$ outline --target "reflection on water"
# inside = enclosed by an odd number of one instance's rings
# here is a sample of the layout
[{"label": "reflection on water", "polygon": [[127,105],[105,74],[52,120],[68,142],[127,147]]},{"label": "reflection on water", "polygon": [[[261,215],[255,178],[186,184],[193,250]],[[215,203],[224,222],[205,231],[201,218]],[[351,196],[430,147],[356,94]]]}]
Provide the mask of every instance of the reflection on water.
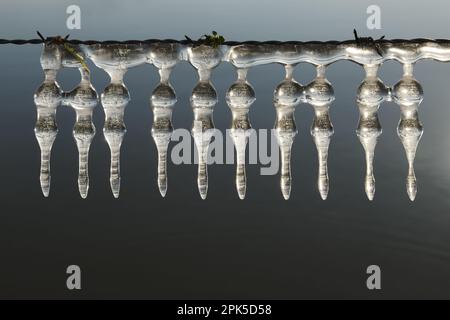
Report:
[{"label": "reflection on water", "polygon": [[[334,129],[330,120],[329,109],[335,98],[333,87],[325,75],[326,67],[336,61],[344,59],[353,61],[363,66],[366,73],[365,78],[357,90],[356,101],[360,114],[357,135],[364,149],[366,164],[365,191],[369,200],[373,200],[375,193],[375,180],[373,166],[376,143],[382,131],[378,113],[381,102],[392,99],[400,106],[401,116],[397,131],[405,150],[408,163],[406,189],[411,202],[416,198],[417,186],[414,170],[414,158],[423,129],[418,117],[418,109],[423,97],[422,87],[413,76],[413,65],[418,60],[428,58],[444,61],[450,60],[450,42],[419,41],[417,44],[385,41],[380,43],[381,56],[376,48],[351,42],[339,43],[290,43],[242,44],[231,46],[184,45],[174,42],[164,42],[129,44],[96,44],[74,46],[77,50],[109,75],[110,82],[101,94],[101,102],[105,115],[103,133],[110,150],[110,187],[115,198],[120,196],[120,155],[122,142],[126,133],[124,118],[125,109],[131,98],[123,77],[129,69],[144,64],[152,64],[159,70],[160,80],[151,97],[150,102],[153,113],[153,122],[151,134],[158,150],[157,182],[161,195],[165,197],[168,186],[167,161],[168,147],[173,132],[172,113],[178,98],[170,82],[170,74],[179,61],[188,61],[197,71],[199,79],[192,91],[190,99],[194,117],[191,131],[198,153],[198,187],[201,198],[206,199],[208,187],[208,151],[214,130],[213,111],[218,101],[217,93],[211,81],[211,72],[224,60],[236,67],[237,79],[226,92],[226,101],[232,114],[231,135],[236,151],[236,188],[240,200],[245,198],[247,187],[245,163],[246,152],[251,126],[248,113],[255,100],[255,91],[247,80],[247,71],[254,66],[270,63],[279,63],[285,65],[286,77],[274,90],[273,102],[276,110],[275,134],[281,153],[281,171],[280,184],[283,197],[289,199],[292,186],[291,161],[291,150],[297,131],[294,115],[295,107],[301,102],[309,104],[314,108],[314,117],[310,131],[318,153],[318,172],[317,185],[321,198],[325,200],[329,194],[328,151]],[[41,55],[41,64],[45,77],[34,97],[37,113],[35,134],[41,150],[41,164],[40,181],[43,194],[48,197],[50,188],[50,160],[52,146],[58,132],[55,116],[57,107],[62,104],[71,106],[77,112],[73,133],[79,153],[78,187],[82,199],[87,197],[89,186],[88,162],[90,146],[96,131],[92,121],[92,114],[98,100],[97,92],[91,84],[89,71],[58,44],[46,44]],[[377,74],[382,63],[390,58],[403,63],[403,77],[392,89],[385,86]],[[82,80],[72,91],[63,92],[56,81],[57,72],[63,67],[78,68]],[[309,84],[302,86],[293,77],[294,67],[301,62],[307,62],[316,66],[317,77]]]}]

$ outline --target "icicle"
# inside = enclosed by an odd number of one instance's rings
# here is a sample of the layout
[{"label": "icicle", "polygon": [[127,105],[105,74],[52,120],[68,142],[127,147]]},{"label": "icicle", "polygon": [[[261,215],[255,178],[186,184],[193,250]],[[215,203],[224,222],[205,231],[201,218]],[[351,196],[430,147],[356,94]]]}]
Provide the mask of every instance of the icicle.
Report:
[{"label": "icicle", "polygon": [[418,108],[423,99],[423,91],[422,87],[413,76],[413,65],[408,63],[403,65],[403,69],[404,71],[402,79],[394,86],[393,93],[394,101],[400,106],[401,116],[397,129],[397,133],[402,143],[405,150],[408,163],[408,173],[406,181],[406,187],[408,195],[411,201],[414,201],[417,193],[417,184],[414,169],[414,161],[418,145],[423,133],[423,127],[418,116]]},{"label": "icicle", "polygon": [[199,80],[196,86],[193,90],[190,100],[194,115],[192,133],[198,153],[198,175],[197,182],[200,195],[202,199],[206,199],[208,187],[207,158],[209,145],[214,132],[213,113],[213,109],[217,102],[217,93],[210,80],[211,71],[220,63],[222,54],[219,48],[215,48],[211,46],[202,45],[189,48],[188,53],[190,63],[198,70]]},{"label": "icicle", "polygon": [[251,126],[248,115],[250,107],[255,102],[255,93],[253,87],[248,83],[246,78],[248,69],[237,69],[238,76],[237,81],[228,89],[226,96],[226,101],[232,113],[232,121],[230,133],[236,150],[236,186],[239,198],[244,199],[245,197],[247,184],[246,179],[245,161],[246,147],[251,131]]},{"label": "icicle", "polygon": [[109,85],[105,89],[101,96],[101,100],[105,114],[105,121],[103,131],[111,152],[110,185],[115,198],[119,198],[120,188],[120,150],[122,142],[126,132],[126,128],[123,120],[125,109],[130,100],[129,92],[124,83],[123,78],[128,69],[148,62],[150,51],[150,45],[143,43],[138,44],[101,44],[83,45],[81,47],[88,57],[99,67],[105,70],[109,75],[111,80]]},{"label": "icicle", "polygon": [[167,190],[167,153],[169,144],[173,130],[171,119],[174,106],[177,101],[176,94],[169,81],[170,73],[180,58],[180,45],[171,43],[158,43],[152,45],[149,58],[149,63],[153,63],[158,68],[160,77],[160,83],[154,90],[151,97],[151,104],[153,112],[153,123],[151,133],[157,148],[158,156],[158,160],[157,181],[159,190],[162,197],[165,197]]},{"label": "icicle", "polygon": [[167,153],[168,147],[173,130],[171,119],[173,108],[177,100],[175,92],[169,82],[162,82],[154,89],[151,99],[151,103],[153,111],[153,124],[151,133],[157,148],[158,156],[158,175],[157,180],[160,193],[164,197],[167,190]]},{"label": "icicle", "polygon": [[290,196],[292,183],[291,168],[291,150],[293,142],[297,132],[294,114],[295,108],[301,101],[303,89],[301,85],[293,79],[293,65],[285,65],[286,77],[277,87],[274,92],[274,103],[276,110],[275,135],[281,151],[281,176],[280,181],[281,191],[285,200],[288,200]]},{"label": "icicle", "polygon": [[328,164],[327,166],[329,144],[334,131],[329,115],[329,109],[335,98],[334,95],[334,91],[332,86],[325,76],[325,71],[326,67],[322,65],[317,65],[317,75],[313,82],[307,85],[305,89],[305,98],[307,102],[313,106],[315,114],[310,132],[313,137],[316,147],[318,155],[319,168],[318,173],[318,180],[317,184],[320,195],[323,200],[326,200],[329,192],[329,187]]},{"label": "icicle", "polygon": [[97,104],[98,100],[98,95],[90,81],[90,76],[87,70],[82,67],[78,67],[81,75],[81,81],[78,86],[66,95],[66,102],[76,111],[76,121],[73,130],[73,135],[77,145],[79,156],[79,163],[78,186],[80,195],[83,199],[87,197],[89,186],[88,159],[90,146],[96,131],[95,127],[92,120],[93,111]]},{"label": "icicle", "polygon": [[357,102],[360,115],[358,127],[356,131],[358,137],[365,151],[366,166],[365,189],[366,194],[369,200],[372,201],[375,194],[375,179],[373,171],[373,162],[375,149],[379,135],[383,132],[378,117],[378,110],[382,102],[388,98],[388,90],[381,80],[377,76],[379,65],[365,65],[366,76],[364,80],[359,86],[357,94]]},{"label": "icicle", "polygon": [[42,192],[45,197],[49,196],[51,177],[50,170],[51,150],[58,132],[56,121],[56,110],[62,100],[62,92],[56,80],[57,71],[61,68],[61,53],[57,45],[44,45],[43,51],[41,55],[41,66],[44,71],[45,79],[34,95],[34,101],[37,111],[37,119],[34,130],[41,152],[40,181]]},{"label": "icicle", "polygon": [[114,197],[118,199],[120,192],[120,183],[121,179],[120,174],[120,151],[122,142],[126,132],[125,124],[123,120],[125,109],[130,100],[130,96],[128,90],[123,82],[123,76],[125,71],[119,69],[120,72],[110,72],[111,82],[105,89],[101,96],[101,100],[105,114],[105,119],[103,131],[106,140],[109,146],[111,154],[110,175],[110,183],[112,192]]}]

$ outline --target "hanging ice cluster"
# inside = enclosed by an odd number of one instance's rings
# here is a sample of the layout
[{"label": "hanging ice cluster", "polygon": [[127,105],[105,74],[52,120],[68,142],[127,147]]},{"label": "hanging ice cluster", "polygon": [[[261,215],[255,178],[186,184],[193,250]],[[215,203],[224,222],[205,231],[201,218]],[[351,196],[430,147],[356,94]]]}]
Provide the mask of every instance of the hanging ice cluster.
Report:
[{"label": "hanging ice cluster", "polygon": [[[34,100],[37,110],[37,121],[35,127],[35,134],[41,150],[41,162],[40,179],[42,191],[45,197],[49,196],[50,186],[50,166],[51,150],[58,132],[56,122],[56,110],[59,105],[67,105],[73,108],[76,113],[76,121],[73,128],[73,134],[79,153],[79,168],[78,185],[80,194],[82,198],[86,198],[88,193],[89,185],[88,162],[90,145],[95,134],[95,128],[91,118],[98,99],[97,93],[91,84],[89,71],[83,67],[79,61],[67,51],[62,50],[61,46],[53,44],[45,45],[41,57],[41,65],[45,76],[44,81],[37,90],[34,96]],[[59,70],[64,67],[75,67],[79,69],[81,76],[81,80],[77,87],[67,92],[63,92],[56,81],[56,76]]]},{"label": "hanging ice cluster", "polygon": [[[283,197],[289,199],[292,185],[291,164],[291,150],[297,131],[294,114],[296,106],[302,103],[310,104],[314,110],[311,133],[318,155],[318,170],[317,187],[322,199],[326,200],[330,187],[327,164],[328,152],[333,129],[328,110],[335,99],[333,88],[325,76],[326,67],[337,60],[350,60],[363,66],[366,74],[356,93],[356,102],[360,116],[356,132],[364,150],[366,163],[366,174],[364,185],[368,199],[373,200],[375,193],[375,178],[373,163],[377,141],[382,131],[378,116],[378,110],[383,101],[392,100],[400,107],[401,117],[397,131],[405,150],[409,166],[406,181],[407,194],[412,201],[416,198],[417,185],[414,169],[414,158],[423,129],[418,116],[418,109],[423,97],[423,90],[413,75],[413,66],[419,59],[432,59],[440,61],[450,61],[450,41],[421,40],[414,41],[380,41],[376,47],[355,41],[339,42],[275,43],[252,43],[229,46],[195,45],[164,41],[151,43],[78,45],[74,48],[110,75],[110,83],[101,95],[101,102],[105,115],[103,133],[111,152],[110,182],[113,195],[117,198],[120,192],[120,149],[126,130],[124,119],[125,109],[131,98],[123,79],[128,69],[147,63],[154,65],[159,70],[160,82],[151,94],[150,103],[153,113],[153,122],[151,134],[158,150],[157,182],[161,195],[165,196],[168,188],[167,153],[173,129],[171,118],[177,98],[170,81],[171,72],[178,62],[188,61],[198,72],[198,81],[192,92],[190,101],[193,112],[192,134],[198,154],[198,187],[201,198],[206,199],[208,187],[207,155],[212,136],[214,106],[218,103],[217,93],[211,81],[212,70],[224,61],[230,63],[236,68],[237,78],[226,93],[226,101],[230,109],[232,118],[230,131],[236,152],[236,188],[240,200],[245,198],[247,187],[246,168],[246,148],[251,130],[249,111],[256,98],[255,91],[247,79],[247,73],[254,66],[271,63],[284,64],[286,76],[274,90],[273,103],[276,111],[275,132],[281,155],[280,184]],[[59,44],[46,44],[41,55],[41,65],[46,77],[34,96],[37,112],[35,132],[41,151],[41,171],[40,178],[43,194],[48,197],[50,186],[50,155],[52,146],[57,134],[57,127],[55,118],[57,107],[62,104],[71,106],[77,112],[73,133],[79,152],[79,173],[78,184],[81,197],[86,198],[89,189],[88,159],[89,147],[95,134],[95,128],[92,122],[92,114],[98,99],[96,91],[91,84],[88,70]],[[379,68],[385,60],[396,60],[403,65],[404,73],[402,79],[390,89],[376,76]],[[56,81],[56,73],[63,67],[75,67],[80,70],[81,80],[78,86],[69,92],[63,92]],[[296,65],[304,62],[316,65],[317,76],[310,84],[302,85],[293,78],[293,71]]]}]

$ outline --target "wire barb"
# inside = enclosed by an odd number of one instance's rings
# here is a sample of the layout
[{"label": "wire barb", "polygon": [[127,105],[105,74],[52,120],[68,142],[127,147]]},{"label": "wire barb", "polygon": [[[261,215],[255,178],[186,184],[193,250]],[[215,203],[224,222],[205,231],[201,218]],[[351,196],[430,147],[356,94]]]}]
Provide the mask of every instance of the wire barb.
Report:
[{"label": "wire barb", "polygon": [[357,45],[363,48],[367,47],[369,48],[373,48],[377,52],[380,57],[383,57],[383,50],[379,42],[385,38],[385,36],[380,37],[379,39],[375,40],[371,37],[359,37],[357,32],[356,29],[353,29],[354,38]]}]

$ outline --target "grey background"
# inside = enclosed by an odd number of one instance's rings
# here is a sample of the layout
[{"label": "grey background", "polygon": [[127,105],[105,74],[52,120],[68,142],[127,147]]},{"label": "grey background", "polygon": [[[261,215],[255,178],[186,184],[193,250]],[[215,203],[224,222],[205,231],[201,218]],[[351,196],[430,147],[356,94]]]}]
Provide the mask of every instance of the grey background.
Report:
[{"label": "grey background", "polygon": [[[1,151],[0,216],[0,298],[285,298],[450,298],[450,176],[449,172],[450,148],[449,102],[450,68],[448,64],[426,61],[417,64],[415,74],[426,94],[419,113],[425,130],[416,159],[419,192],[414,204],[408,200],[405,189],[406,161],[396,130],[399,117],[398,107],[392,103],[382,104],[379,115],[384,131],[376,150],[375,167],[377,191],[374,202],[367,201],[363,188],[364,154],[355,133],[358,117],[354,94],[364,75],[361,67],[349,62],[338,62],[328,69],[327,76],[335,88],[336,100],[330,111],[335,131],[330,149],[329,163],[331,188],[328,200],[322,202],[316,189],[316,151],[309,133],[313,114],[310,106],[301,104],[296,111],[299,134],[295,141],[292,158],[294,183],[290,201],[284,201],[280,193],[278,176],[260,176],[258,165],[248,166],[248,187],[246,201],[239,201],[234,187],[234,165],[210,166],[210,184],[207,201],[201,201],[197,190],[195,165],[169,166],[169,189],[165,200],[160,197],[156,184],[156,149],[150,136],[151,118],[149,97],[158,80],[156,70],[148,65],[128,71],[125,80],[132,96],[125,119],[128,130],[122,149],[122,186],[120,200],[113,199],[109,187],[109,149],[102,135],[103,113],[100,104],[94,112],[97,134],[91,147],[90,164],[91,186],[87,200],[80,200],[77,188],[77,150],[71,134],[75,113],[68,108],[60,108],[57,115],[59,134],[53,148],[51,196],[44,200],[39,187],[39,149],[33,133],[36,113],[32,97],[43,78],[39,63],[40,45],[17,46],[1,45],[0,50],[0,141]],[[448,38],[448,3],[444,1],[175,1],[23,1],[1,0],[0,5],[0,36],[6,38],[35,38],[35,29],[47,35],[66,34],[66,6],[77,3],[82,8],[82,30],[69,32],[74,39],[116,39],[181,38],[186,34],[196,37],[215,29],[231,40],[341,40],[351,38],[354,26],[363,34],[393,38]],[[283,68],[277,64],[250,69],[249,78],[258,96],[250,114],[254,128],[272,128],[275,117],[272,99],[273,90],[283,77]],[[197,78],[191,65],[182,62],[173,72],[172,81],[178,96],[173,122],[176,128],[190,128],[192,119],[189,97]],[[212,75],[220,100],[214,112],[215,126],[223,131],[230,126],[230,113],[224,100],[225,92],[235,79],[234,68],[223,63]],[[82,267],[82,291],[71,292],[65,288],[65,269],[70,263]],[[366,267],[372,264],[381,265],[383,290],[375,293],[366,289]],[[382,7],[382,30],[371,32],[366,29],[366,7],[374,3]],[[381,69],[380,76],[386,84],[393,85],[401,78],[401,65],[389,61]],[[63,70],[57,78],[64,89],[69,90],[79,82],[77,70]],[[302,63],[295,69],[296,78],[304,85],[314,78],[314,67]],[[100,94],[108,82],[107,74],[91,65],[93,83]]]}]

